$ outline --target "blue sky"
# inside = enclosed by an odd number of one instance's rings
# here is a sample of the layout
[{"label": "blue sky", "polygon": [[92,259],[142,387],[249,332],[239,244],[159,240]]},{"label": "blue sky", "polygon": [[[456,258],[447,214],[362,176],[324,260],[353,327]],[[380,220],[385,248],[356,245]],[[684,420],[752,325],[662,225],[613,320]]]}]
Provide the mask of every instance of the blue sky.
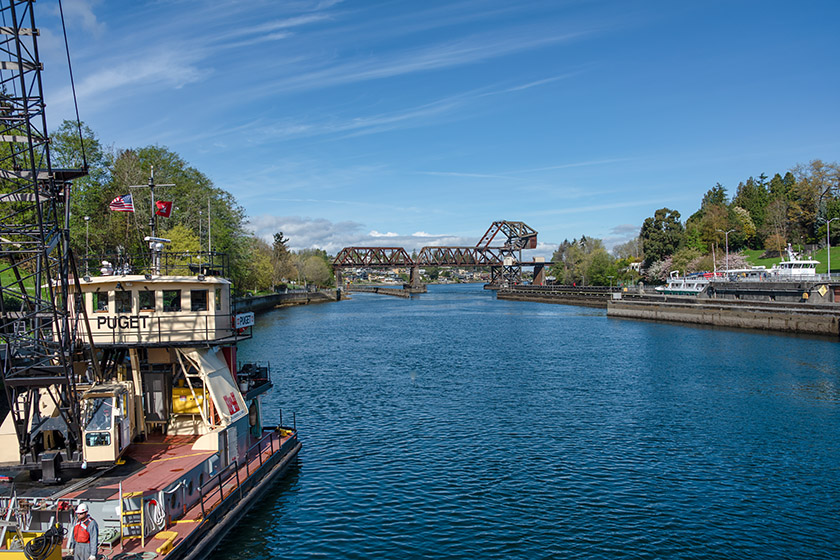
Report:
[{"label": "blue sky", "polygon": [[[816,158],[837,162],[840,145],[840,43],[836,30],[840,9],[838,1],[527,1],[492,0],[440,1],[174,0],[121,2],[64,0],[81,116],[106,145],[124,148],[157,144],[169,147],[238,199],[257,234],[266,237],[283,230],[293,248],[320,247],[332,253],[347,245],[425,246],[474,244],[494,220],[523,221],[539,232],[540,247],[528,255],[548,255],[565,237],[598,236],[610,246],[635,235],[644,219],[663,206],[679,210],[685,219],[696,210],[703,193],[718,181],[734,193],[739,181],[764,173],[771,175]],[[49,122],[53,127],[73,115],[56,1],[37,2]]]}]

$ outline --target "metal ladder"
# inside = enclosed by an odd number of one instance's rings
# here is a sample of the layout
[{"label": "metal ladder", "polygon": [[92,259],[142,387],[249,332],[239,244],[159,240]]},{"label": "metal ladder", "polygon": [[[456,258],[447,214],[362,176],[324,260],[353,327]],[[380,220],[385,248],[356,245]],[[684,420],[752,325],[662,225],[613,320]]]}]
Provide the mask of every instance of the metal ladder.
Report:
[{"label": "metal ladder", "polygon": [[[120,483],[120,548],[124,549],[124,540],[141,538],[141,546],[145,548],[145,519],[143,503],[143,491],[124,493],[122,491],[122,486]],[[139,510],[132,509],[130,502],[134,499],[139,499]]]}]

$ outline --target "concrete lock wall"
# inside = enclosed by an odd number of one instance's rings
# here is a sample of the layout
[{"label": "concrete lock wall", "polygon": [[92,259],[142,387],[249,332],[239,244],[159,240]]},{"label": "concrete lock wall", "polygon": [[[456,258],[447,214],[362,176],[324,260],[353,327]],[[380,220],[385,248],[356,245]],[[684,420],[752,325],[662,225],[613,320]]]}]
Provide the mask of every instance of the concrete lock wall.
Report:
[{"label": "concrete lock wall", "polygon": [[833,310],[824,310],[799,308],[776,308],[748,305],[717,305],[713,303],[693,304],[610,301],[608,307],[607,316],[612,317],[688,323],[734,328],[742,328],[779,331],[795,333],[823,335],[836,337],[840,335],[840,314]]}]

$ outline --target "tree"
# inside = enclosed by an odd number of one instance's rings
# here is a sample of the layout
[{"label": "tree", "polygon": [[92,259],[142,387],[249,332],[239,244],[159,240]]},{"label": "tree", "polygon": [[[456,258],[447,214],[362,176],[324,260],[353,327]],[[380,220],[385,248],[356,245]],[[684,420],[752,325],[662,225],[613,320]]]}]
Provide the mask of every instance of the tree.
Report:
[{"label": "tree", "polygon": [[641,236],[636,236],[636,237],[622,244],[619,244],[613,247],[612,252],[618,259],[627,259],[632,262],[632,261],[641,259],[643,254],[642,241]]},{"label": "tree", "polygon": [[325,251],[320,249],[306,249],[297,252],[295,256],[295,265],[302,275],[307,284],[311,283],[323,287],[331,286],[334,282],[334,278],[331,266],[331,260]]},{"label": "tree", "polygon": [[[746,209],[737,206],[731,208],[731,212],[734,217],[736,231],[733,246],[741,247],[742,243],[746,244],[753,248],[758,248],[757,237],[757,229],[750,214]],[[732,237],[729,241],[733,241]]]},{"label": "tree", "polygon": [[765,185],[766,177],[763,173],[757,182],[752,176],[744,183],[740,183],[735,196],[732,202],[733,206],[741,207],[748,212],[754,226],[759,228],[763,225],[765,217],[766,207],[770,200],[769,193]]},{"label": "tree", "polygon": [[765,250],[777,250],[780,255],[787,242],[788,236],[788,204],[786,200],[779,199],[772,202],[768,205],[764,231],[765,237],[764,246]]},{"label": "tree", "polygon": [[318,256],[314,255],[305,259],[303,266],[303,272],[308,282],[320,287],[326,287],[331,285],[332,275],[330,268],[324,260]]},{"label": "tree", "polygon": [[287,245],[288,239],[284,237],[282,231],[274,234],[274,242],[272,248],[273,278],[273,283],[275,284],[291,280],[297,277],[298,271],[294,265],[292,254],[288,250]]},{"label": "tree", "polygon": [[644,263],[647,268],[654,262],[658,261],[674,253],[681,244],[684,228],[680,220],[680,215],[679,211],[662,208],[655,212],[654,216],[646,219],[642,227],[640,235],[642,242],[645,258]]},{"label": "tree", "polygon": [[[78,125],[75,121],[65,120],[57,130],[51,133],[50,151],[52,168],[82,169],[86,166],[88,175],[73,181],[70,199],[70,221],[71,247],[78,254],[84,254],[88,244],[93,255],[102,253],[107,240],[115,239],[107,227],[107,205],[113,198],[108,199],[104,189],[111,179],[111,172],[113,161],[112,155],[104,149],[93,131],[85,124]],[[84,222],[85,215],[89,218],[89,223]],[[87,230],[91,234],[86,238]]]},{"label": "tree", "polygon": [[727,205],[727,196],[726,189],[720,183],[716,183],[716,185],[706,192],[701,202],[701,211],[712,205]]},{"label": "tree", "polygon": [[199,250],[199,239],[195,232],[183,225],[178,224],[162,232],[160,236],[171,240],[167,250],[174,252],[193,252]]},{"label": "tree", "polygon": [[240,281],[237,285],[240,289],[251,290],[255,292],[268,290],[271,288],[272,280],[271,248],[266,242],[261,239],[251,236],[246,239],[246,244],[248,251],[246,257],[251,265],[243,269],[244,274],[241,275]]}]

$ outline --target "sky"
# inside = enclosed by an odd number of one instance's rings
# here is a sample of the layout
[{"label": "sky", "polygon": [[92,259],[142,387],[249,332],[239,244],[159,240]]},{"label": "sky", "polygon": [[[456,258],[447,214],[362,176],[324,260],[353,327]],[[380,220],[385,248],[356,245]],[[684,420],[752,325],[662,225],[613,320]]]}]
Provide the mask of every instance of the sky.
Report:
[{"label": "sky", "polygon": [[[840,161],[840,41],[836,30],[840,9],[838,0],[779,1],[471,0],[380,1],[376,0],[167,0],[147,1],[63,0],[80,116],[105,145],[120,149],[158,144],[169,148],[234,196],[247,213],[251,230],[268,241],[281,230],[293,249],[316,247],[333,254],[346,246],[401,246],[410,250],[432,245],[474,245],[495,220],[522,221],[539,232],[539,247],[522,256],[548,256],[565,238],[598,237],[610,248],[637,235],[644,219],[663,207],[679,210],[684,220],[697,210],[703,193],[719,182],[733,195],[739,182],[764,173],[770,176],[815,159]],[[54,128],[75,114],[57,1],[47,0],[36,3],[48,122]]]}]

